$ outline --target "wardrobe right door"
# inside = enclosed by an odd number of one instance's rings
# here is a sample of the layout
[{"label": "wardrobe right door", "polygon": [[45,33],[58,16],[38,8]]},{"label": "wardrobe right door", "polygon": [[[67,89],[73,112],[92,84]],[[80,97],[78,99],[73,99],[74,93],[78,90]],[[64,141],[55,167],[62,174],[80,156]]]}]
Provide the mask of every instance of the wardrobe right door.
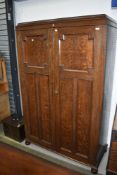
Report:
[{"label": "wardrobe right door", "polygon": [[99,133],[101,112],[102,94],[103,91],[102,86],[102,76],[100,76],[100,68],[102,68],[100,59],[104,59],[100,57],[101,53],[101,30],[97,31],[93,26],[91,27],[73,27],[61,28],[56,31],[55,37],[59,39],[55,40],[56,47],[56,51],[58,48],[58,56],[55,60],[55,68],[57,72],[55,77],[56,81],[56,88],[58,85],[58,95],[56,95],[56,131],[57,137],[56,141],[57,145],[57,150],[61,153],[86,163],[91,163],[95,164],[96,156],[98,148],[99,140]]}]

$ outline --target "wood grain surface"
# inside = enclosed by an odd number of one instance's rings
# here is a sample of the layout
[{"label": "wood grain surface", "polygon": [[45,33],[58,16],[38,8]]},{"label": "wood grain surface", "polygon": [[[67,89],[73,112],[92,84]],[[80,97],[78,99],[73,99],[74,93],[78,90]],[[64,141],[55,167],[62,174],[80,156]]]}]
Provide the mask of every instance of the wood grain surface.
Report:
[{"label": "wood grain surface", "polygon": [[96,16],[91,16],[80,18],[73,18],[43,21],[24,24],[21,24],[16,28],[17,32],[17,40],[18,52],[19,66],[23,104],[23,109],[25,121],[26,135],[27,139],[61,154],[65,155],[81,162],[95,166],[99,149],[99,144],[101,127],[103,104],[104,83],[105,73],[105,68],[107,41],[107,24],[115,25],[116,24],[104,15],[98,15]]},{"label": "wood grain surface", "polygon": [[65,168],[63,168],[48,162],[41,159],[33,156],[25,152],[19,150],[10,146],[6,145],[2,143],[0,143],[0,175],[36,175],[81,175],[81,173],[75,172],[72,171]]}]

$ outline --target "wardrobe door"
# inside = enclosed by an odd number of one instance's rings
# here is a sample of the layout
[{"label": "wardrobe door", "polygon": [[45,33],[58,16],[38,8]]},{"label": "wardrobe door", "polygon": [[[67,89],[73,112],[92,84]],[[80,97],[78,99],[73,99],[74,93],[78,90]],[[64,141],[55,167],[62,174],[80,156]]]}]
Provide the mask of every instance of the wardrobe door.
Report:
[{"label": "wardrobe door", "polygon": [[25,121],[26,129],[26,137],[30,140],[51,148],[53,144],[53,131],[54,125],[53,127],[52,102],[51,98],[52,94],[51,79],[50,73],[51,75],[50,64],[50,51],[49,46],[51,43],[50,37],[50,33],[48,29],[39,29],[37,30],[30,30],[19,32],[17,32],[18,36],[18,51],[20,72],[21,86],[22,97],[23,107],[23,112]]},{"label": "wardrobe door", "polygon": [[103,58],[101,56],[101,30],[95,30],[95,27],[69,27],[65,28],[62,28],[55,31],[55,52],[59,54],[55,58],[55,71],[56,69],[55,78],[56,82],[54,91],[55,97],[56,123],[56,139],[57,148],[58,152],[65,154],[71,157],[84,162],[89,163],[95,163],[99,140],[100,121],[101,113],[101,108],[102,100],[101,98],[103,90],[102,87],[102,66],[101,66]]}]

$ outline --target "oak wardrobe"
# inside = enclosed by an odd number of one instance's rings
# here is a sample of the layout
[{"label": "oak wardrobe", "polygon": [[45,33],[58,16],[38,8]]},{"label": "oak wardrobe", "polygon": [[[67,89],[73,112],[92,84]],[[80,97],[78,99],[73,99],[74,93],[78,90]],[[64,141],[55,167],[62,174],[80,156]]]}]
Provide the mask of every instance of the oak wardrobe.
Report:
[{"label": "oak wardrobe", "polygon": [[23,112],[25,123],[26,137],[28,141],[34,142],[46,148],[66,156],[95,167],[97,162],[96,161],[100,143],[100,133],[101,129],[103,105],[106,58],[108,54],[107,47],[109,40],[108,38],[116,32],[116,24],[109,18],[105,15],[98,15],[94,16],[90,16],[70,18],[31,22],[20,24],[16,27],[17,38],[18,60],[20,76]]}]

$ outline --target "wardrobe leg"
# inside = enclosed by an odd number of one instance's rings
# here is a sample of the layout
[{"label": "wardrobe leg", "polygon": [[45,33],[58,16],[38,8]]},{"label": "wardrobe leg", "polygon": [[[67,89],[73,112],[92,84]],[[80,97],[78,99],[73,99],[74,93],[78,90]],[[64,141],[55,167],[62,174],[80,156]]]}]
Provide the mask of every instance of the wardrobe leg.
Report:
[{"label": "wardrobe leg", "polygon": [[30,145],[32,143],[28,140],[25,140],[25,145]]},{"label": "wardrobe leg", "polygon": [[106,144],[104,145],[100,145],[97,156],[96,161],[96,166],[91,168],[91,172],[94,174],[97,174],[98,172],[98,168],[103,157],[107,150],[107,146],[109,145]]},{"label": "wardrobe leg", "polygon": [[96,174],[98,173],[98,168],[91,168],[91,173]]}]

